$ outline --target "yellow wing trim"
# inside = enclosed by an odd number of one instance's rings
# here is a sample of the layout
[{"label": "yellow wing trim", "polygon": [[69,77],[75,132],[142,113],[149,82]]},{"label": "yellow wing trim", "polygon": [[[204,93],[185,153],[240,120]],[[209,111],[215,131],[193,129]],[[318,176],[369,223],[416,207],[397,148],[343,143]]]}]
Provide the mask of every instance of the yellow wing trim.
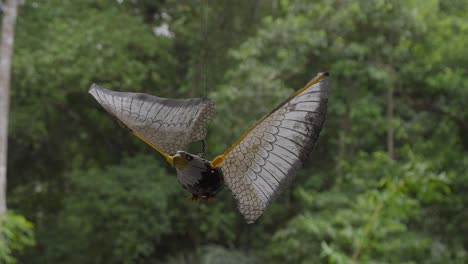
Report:
[{"label": "yellow wing trim", "polygon": [[[213,159],[210,165],[213,168],[219,167],[224,161],[225,157],[238,145],[250,134],[253,129],[254,129],[274,112],[274,110],[268,114],[258,121],[239,138],[230,148],[226,150],[223,154],[219,155]],[[291,97],[276,108],[275,109],[275,110],[282,106],[288,102],[293,98],[301,94],[307,90],[309,88],[320,81],[330,75],[329,74],[328,72],[323,72],[318,76],[314,79],[310,81],[302,88],[295,93]]]},{"label": "yellow wing trim", "polygon": [[148,141],[144,138],[135,132],[133,131],[131,131],[133,135],[134,135],[149,145],[163,156],[170,165],[173,165],[173,157],[163,151],[150,142]]}]

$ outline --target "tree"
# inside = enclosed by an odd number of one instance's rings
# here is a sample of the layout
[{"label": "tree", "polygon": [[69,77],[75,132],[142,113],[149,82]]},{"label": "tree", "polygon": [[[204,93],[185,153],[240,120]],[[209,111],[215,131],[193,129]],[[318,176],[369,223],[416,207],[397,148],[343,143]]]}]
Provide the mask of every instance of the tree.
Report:
[{"label": "tree", "polygon": [[14,35],[17,13],[18,0],[7,0],[3,8],[4,12],[2,24],[0,54],[0,215],[5,214],[7,208],[6,203],[6,185],[7,157],[8,129],[9,101],[10,94],[11,60],[13,51]]},{"label": "tree", "polygon": [[[222,105],[217,109],[225,119],[218,121],[217,129],[224,129],[220,143],[232,134],[240,134],[239,128],[261,116],[273,103],[308,80],[313,72],[329,69],[332,83],[327,122],[311,159],[300,172],[289,199],[276,201],[263,217],[261,224],[277,231],[272,240],[262,232],[250,232],[251,242],[268,241],[269,249],[259,247],[258,251],[272,262],[287,263],[420,262],[466,261],[466,251],[460,241],[466,241],[466,237],[451,232],[467,229],[460,221],[466,214],[460,209],[467,196],[462,194],[466,187],[466,147],[461,144],[466,136],[466,113],[463,101],[467,99],[466,70],[466,52],[462,44],[466,39],[466,20],[451,13],[450,20],[445,19],[438,1],[365,1],[283,1],[287,10],[284,17],[264,20],[256,35],[231,52],[239,62],[239,66],[228,71],[225,87],[214,94]],[[274,219],[273,226],[267,226],[269,216]],[[278,225],[283,218],[284,228]],[[340,165],[339,173],[333,168]]]},{"label": "tree", "polygon": [[7,0],[3,6],[3,15],[0,50],[0,263],[16,263],[16,259],[12,255],[16,252],[21,252],[26,246],[34,244],[32,225],[23,217],[7,211],[6,196],[7,147],[8,139],[8,126],[9,110],[10,88],[11,70],[15,27],[17,14],[18,0]]},{"label": "tree", "polygon": [[[407,0],[273,0],[226,0],[218,1],[196,0],[73,1],[44,0],[26,2],[18,18],[12,79],[8,165],[8,209],[14,208],[34,222],[38,246],[17,257],[25,263],[373,263],[465,263],[468,256],[467,218],[468,190],[468,112],[465,105],[468,98],[467,1]],[[257,223],[247,226],[237,212],[231,194],[222,191],[213,203],[186,201],[171,169],[147,146],[116,125],[86,93],[90,83],[95,82],[112,89],[135,91],[176,98],[207,96],[216,100],[219,114],[210,128],[207,159],[225,150],[246,128],[305,83],[317,72],[330,70],[332,83],[328,115],[317,146],[291,188],[272,205]],[[11,231],[2,233],[13,241],[21,222],[4,221]],[[3,251],[0,244],[0,264]]]}]

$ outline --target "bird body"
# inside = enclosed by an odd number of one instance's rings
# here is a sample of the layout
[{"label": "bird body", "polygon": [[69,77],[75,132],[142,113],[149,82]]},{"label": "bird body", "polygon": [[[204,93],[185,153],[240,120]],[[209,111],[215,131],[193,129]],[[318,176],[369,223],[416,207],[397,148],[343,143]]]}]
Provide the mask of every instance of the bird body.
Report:
[{"label": "bird body", "polygon": [[176,168],[178,183],[191,194],[193,200],[202,199],[208,199],[214,197],[219,192],[223,185],[224,179],[220,168],[212,168],[209,161],[204,159],[197,155],[191,154],[184,151],[177,151],[174,157],[174,164],[177,164]]},{"label": "bird body", "polygon": [[190,142],[205,140],[208,122],[215,116],[214,102],[208,98],[177,99],[167,99],[140,93],[116,92],[102,88],[94,84],[90,87],[89,92],[101,105],[101,106],[135,135],[157,151],[176,169],[178,181],[184,189],[191,193],[193,199],[207,199],[213,197],[225,184],[237,200],[238,208],[248,223],[252,223],[259,218],[274,199],[290,186],[298,170],[306,161],[317,141],[325,119],[327,108],[329,82],[327,73],[319,73],[316,77],[262,118],[250,128],[232,145],[223,153],[214,158],[211,162],[198,155],[194,155],[184,151]]}]

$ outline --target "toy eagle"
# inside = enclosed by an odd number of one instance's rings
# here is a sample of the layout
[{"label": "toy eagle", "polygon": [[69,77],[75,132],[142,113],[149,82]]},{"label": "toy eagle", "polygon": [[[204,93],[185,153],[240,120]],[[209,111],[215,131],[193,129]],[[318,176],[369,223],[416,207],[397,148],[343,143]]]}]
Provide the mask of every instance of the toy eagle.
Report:
[{"label": "toy eagle", "polygon": [[329,82],[328,73],[324,72],[317,76],[257,122],[223,153],[210,161],[204,159],[200,156],[184,151],[190,142],[205,140],[208,122],[215,116],[214,101],[206,98],[182,99],[167,99],[140,93],[115,92],[100,87],[94,84],[90,87],[89,92],[101,106],[135,135],[163,155],[167,162],[176,169],[178,181],[184,189],[191,193],[193,199],[207,199],[215,196],[224,184],[230,189],[237,202],[239,210],[249,224],[258,219],[275,198],[287,188],[295,177],[297,171],[307,159],[317,140],[325,119],[327,104]]}]

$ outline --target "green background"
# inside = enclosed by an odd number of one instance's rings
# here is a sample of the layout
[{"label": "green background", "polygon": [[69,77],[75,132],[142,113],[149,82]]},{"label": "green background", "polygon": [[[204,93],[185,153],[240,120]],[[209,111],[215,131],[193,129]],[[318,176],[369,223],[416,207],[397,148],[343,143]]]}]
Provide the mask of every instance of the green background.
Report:
[{"label": "green background", "polygon": [[[8,207],[11,211],[3,221],[0,261],[10,263],[252,263],[468,263],[468,48],[468,1],[405,0],[311,1],[224,0],[220,1],[130,0],[27,0],[19,7],[14,54],[8,156]],[[252,124],[319,72],[330,71],[331,89],[327,118],[317,146],[292,186],[266,212],[254,225],[247,225],[237,211],[232,195],[226,189],[212,202],[191,202],[177,182],[174,170],[168,166],[160,155],[116,124],[86,92],[92,82],[114,90],[150,93],[161,97],[182,98],[208,96],[216,101],[218,114],[209,129],[207,158],[212,158],[222,152]]]}]

